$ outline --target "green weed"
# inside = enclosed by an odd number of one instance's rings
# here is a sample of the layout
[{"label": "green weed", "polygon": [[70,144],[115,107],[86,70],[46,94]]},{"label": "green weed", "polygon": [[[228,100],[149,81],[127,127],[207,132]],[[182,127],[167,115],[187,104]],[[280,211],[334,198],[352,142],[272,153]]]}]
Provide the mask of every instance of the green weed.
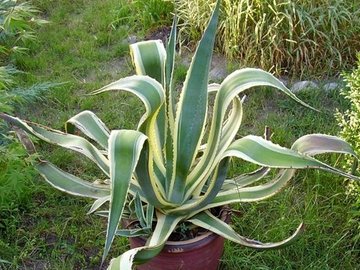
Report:
[{"label": "green weed", "polygon": [[[360,130],[360,54],[357,54],[358,59],[357,66],[351,73],[343,74],[348,85],[340,92],[350,104],[347,110],[337,111],[336,118],[338,123],[341,128],[340,135],[352,144],[357,154],[360,154],[360,136],[359,138]],[[350,224],[355,227],[353,240],[355,243],[359,243],[360,237],[360,184],[353,181],[348,181],[347,193],[354,201],[352,209],[352,215],[349,219]],[[348,170],[352,166],[350,158],[345,166]]]},{"label": "green weed", "polygon": [[173,1],[167,0],[131,0],[127,2],[123,0],[116,7],[112,12],[114,19],[111,24],[112,27],[115,28],[127,26],[129,30],[134,31],[135,29],[139,33],[143,31],[161,26],[167,26],[171,25],[173,15],[172,15],[174,8]]}]

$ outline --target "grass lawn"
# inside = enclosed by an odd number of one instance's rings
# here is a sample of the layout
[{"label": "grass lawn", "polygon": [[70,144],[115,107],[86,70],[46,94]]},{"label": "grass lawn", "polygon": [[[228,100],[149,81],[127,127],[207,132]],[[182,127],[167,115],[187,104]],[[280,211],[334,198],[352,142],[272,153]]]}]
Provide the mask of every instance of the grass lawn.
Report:
[{"label": "grass lawn", "polygon": [[[25,85],[40,81],[65,82],[62,86],[52,91],[46,101],[18,109],[17,114],[23,118],[59,129],[67,119],[84,109],[94,110],[109,128],[134,128],[144,111],[141,102],[128,94],[114,93],[91,97],[85,94],[117,79],[134,73],[129,56],[127,40],[129,36],[143,37],[157,25],[169,20],[163,16],[148,19],[151,23],[147,22],[143,13],[136,12],[147,6],[129,8],[127,0],[108,0],[76,1],[35,0],[34,5],[44,11],[43,15],[51,22],[40,29],[38,43],[32,46],[29,56],[16,59],[16,63],[30,73],[22,75]],[[359,250],[351,240],[353,232],[347,223],[351,203],[346,197],[343,179],[328,173],[311,170],[305,173],[301,172],[284,191],[273,198],[259,203],[234,205],[233,224],[238,232],[245,236],[263,241],[278,241],[290,235],[302,220],[307,225],[303,236],[291,246],[278,250],[259,252],[227,242],[221,269],[360,269]],[[91,201],[62,193],[49,186],[35,172],[30,171],[19,191],[23,195],[0,211],[0,258],[10,261],[11,265],[0,263],[0,269],[79,269],[99,269],[105,238],[106,220],[94,215],[85,215],[91,205]],[[295,103],[285,96],[269,89],[259,89],[248,93],[244,106],[245,118],[239,136],[250,134],[262,135],[265,125],[269,126],[273,132],[272,140],[288,147],[296,138],[307,133],[324,133],[335,134],[339,131],[334,118],[335,108],[345,109],[347,104],[336,91],[327,93],[315,90],[299,93],[299,97],[322,112],[314,112]],[[88,179],[96,177],[99,173],[90,163],[66,151],[42,143],[37,145],[41,154],[62,168]],[[128,248],[127,239],[117,237],[108,258],[118,255]],[[243,171],[244,164],[233,161],[230,174]],[[337,163],[341,166],[341,161],[333,156],[325,156],[326,160],[332,164]],[[176,75],[183,78],[183,69]],[[246,170],[253,169],[245,165]]]}]

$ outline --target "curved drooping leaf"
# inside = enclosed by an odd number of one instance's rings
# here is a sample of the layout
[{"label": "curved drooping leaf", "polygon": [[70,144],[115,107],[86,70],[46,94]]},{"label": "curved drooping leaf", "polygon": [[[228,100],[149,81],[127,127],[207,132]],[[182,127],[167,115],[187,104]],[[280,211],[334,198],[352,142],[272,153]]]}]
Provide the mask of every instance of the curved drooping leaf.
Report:
[{"label": "curved drooping leaf", "polygon": [[130,52],[137,75],[147,75],[156,80],[162,85],[164,85],[165,75],[165,66],[166,52],[163,44],[161,40],[149,40],[135,43],[130,45]]},{"label": "curved drooping leaf", "polygon": [[98,90],[92,92],[91,95],[96,95],[104,92],[111,91],[126,91],[132,93],[138,97],[144,104],[146,109],[145,113],[139,122],[138,129],[143,132],[145,130],[146,126],[153,116],[157,113],[164,101],[164,91],[162,85],[154,79],[147,76],[139,75],[134,75],[119,80],[109,84],[105,86]]},{"label": "curved drooping leaf", "polygon": [[319,154],[328,153],[340,153],[353,155],[356,159],[356,155],[350,144],[338,137],[324,134],[309,134],[304,136],[303,136],[296,140],[293,144],[291,148],[301,153],[305,153],[312,156]]},{"label": "curved drooping leaf", "polygon": [[110,207],[105,245],[103,257],[103,261],[108,253],[124,209],[128,192],[130,185],[133,173],[137,164],[143,145],[147,138],[141,132],[130,130],[115,130],[110,133],[109,144],[109,152],[110,170],[111,192]]},{"label": "curved drooping leaf", "polygon": [[[109,195],[107,196],[101,197],[96,200],[92,205],[90,209],[87,213],[88,215],[93,213],[99,209],[102,205],[108,201],[110,201],[111,196]],[[110,194],[110,190],[109,188],[109,192]]]},{"label": "curved drooping leaf", "polygon": [[[154,79],[160,83],[164,89],[163,91],[165,92],[165,67],[166,55],[167,53],[161,40],[151,40],[135,43],[130,45],[130,51],[137,75],[146,75]],[[156,118],[156,137],[159,142],[159,146],[161,150],[165,142],[166,117],[165,114],[165,101],[161,106]]]},{"label": "curved drooping leaf", "polygon": [[[223,157],[234,156],[259,165],[262,166],[274,168],[289,168],[293,169],[316,168],[328,171],[350,178],[357,178],[354,176],[346,173],[340,170],[330,166],[308,155],[304,155],[309,153],[313,154],[315,153],[313,148],[308,148],[308,152],[304,146],[303,149],[304,153],[298,152],[292,149],[288,149],[275,144],[261,137],[249,135],[233,142],[225,152]],[[343,153],[354,154],[351,148],[347,149],[343,148],[336,148],[336,144],[334,144],[326,150],[326,145],[319,145],[320,153],[329,152],[339,152]],[[338,147],[342,147],[344,145],[339,143]],[[298,149],[301,146],[298,142]]]},{"label": "curved drooping leaf", "polygon": [[[281,162],[281,166],[287,166],[292,169],[281,170],[276,178],[272,181],[265,184],[252,187],[238,188],[221,192],[216,197],[213,202],[208,205],[206,209],[222,205],[238,202],[248,202],[262,200],[272,196],[281,190],[293,176],[295,172],[295,168],[301,169],[311,167],[322,169],[334,173],[353,179],[360,180],[356,176],[348,174],[319,161],[309,156],[324,153],[341,153],[354,155],[353,151],[346,142],[338,138],[331,136],[319,134],[311,134],[303,137],[297,140],[292,147],[294,150],[287,149],[274,144],[259,137],[252,136],[244,137],[233,144],[234,148],[227,153],[225,151],[225,156],[230,155],[236,156],[260,165],[265,165],[271,167],[277,167]],[[288,160],[283,157],[279,159],[280,163],[275,164],[274,156],[284,155],[288,156]],[[255,151],[260,151],[262,157],[253,160]],[[269,162],[259,161],[268,155],[273,160]],[[254,144],[244,144],[250,138],[251,140],[258,141]],[[294,149],[303,151],[301,153],[295,152]],[[241,151],[245,145],[246,151]],[[291,165],[286,165],[289,161]],[[244,143],[242,147],[239,146]]]},{"label": "curved drooping leaf", "polygon": [[252,202],[257,201],[264,200],[273,196],[282,190],[286,186],[289,181],[294,175],[296,170],[294,169],[282,169],[275,178],[275,179],[269,182],[264,184],[251,187],[236,188],[229,190],[219,192],[214,200],[206,206],[199,210],[201,211],[219,206],[226,205],[233,203],[244,202]]},{"label": "curved drooping leaf", "polygon": [[262,167],[257,170],[250,173],[240,175],[231,179],[226,179],[223,186],[222,187],[222,191],[224,191],[232,189],[236,189],[244,187],[252,184],[260,180],[270,172],[270,168]]},{"label": "curved drooping leaf", "polygon": [[358,158],[356,154],[349,143],[338,137],[324,134],[309,134],[299,138],[299,139],[295,141],[291,148],[297,151],[313,156],[318,154],[331,153],[339,153],[352,155],[354,157],[354,161],[352,171],[353,174],[355,172],[358,166]]},{"label": "curved drooping leaf", "polygon": [[123,270],[132,270],[135,263],[136,264],[140,264],[145,262],[156,256],[162,249],[166,241],[177,225],[184,217],[171,215],[165,215],[157,211],[157,223],[155,229],[148,242],[146,246],[132,249],[124,253],[120,256],[114,259],[112,259],[108,268],[110,270],[120,269]]},{"label": "curved drooping leaf", "polygon": [[23,121],[16,117],[11,116],[6,114],[0,114],[0,118],[2,118],[6,121],[16,126],[46,142],[60,146],[80,153],[86,156],[97,164],[99,167],[105,174],[109,175],[109,161],[95,146],[85,139],[79,136],[74,135],[65,133],[45,127],[35,123]]},{"label": "curved drooping leaf", "polygon": [[[233,142],[224,153],[222,157],[227,157],[231,156],[243,159],[249,162],[263,166],[273,168],[306,169],[304,168],[318,168],[351,178],[355,177],[342,171],[332,167],[309,156],[309,154],[323,153],[327,152],[346,153],[355,155],[350,146],[342,140],[331,136],[323,136],[318,134],[316,135],[308,135],[300,139],[294,144],[293,148],[299,149],[304,153],[282,147],[260,137],[249,135]],[[280,185],[269,185],[271,186],[262,187],[267,195],[261,195],[255,198],[264,198],[274,194],[271,190]],[[234,187],[231,197],[228,193],[226,197],[227,202],[236,200],[237,193],[239,187]],[[277,192],[281,189],[276,188]],[[245,192],[245,190],[241,190],[241,192]],[[220,193],[218,199],[221,198]],[[243,201],[244,197],[240,200]]]},{"label": "curved drooping leaf", "polygon": [[158,167],[165,173],[165,168],[163,159],[161,142],[158,133],[156,122],[156,117],[164,102],[165,97],[163,88],[159,82],[147,76],[140,75],[136,75],[121,79],[91,93],[94,95],[108,91],[126,91],[135,94],[144,104],[146,109],[145,113],[139,121],[138,130],[148,135],[148,139],[154,154],[154,159]]},{"label": "curved drooping leaf", "polygon": [[231,156],[235,157],[240,158],[249,162],[263,166],[274,168],[294,168],[296,169],[314,167],[321,167],[321,163],[313,158],[305,155],[293,150],[285,148],[273,143],[258,136],[249,135],[233,142],[224,153],[223,156]]},{"label": "curved drooping leaf", "polygon": [[87,181],[81,179],[73,175],[63,171],[58,168],[54,165],[46,161],[41,161],[35,165],[36,168],[48,183],[57,189],[73,195],[88,197],[99,199],[109,196],[110,190],[108,186],[94,184]]},{"label": "curved drooping leaf", "polygon": [[282,241],[274,243],[263,243],[256,240],[249,239],[240,235],[233,230],[231,226],[213,215],[209,211],[205,211],[198,214],[188,221],[198,226],[213,232],[225,238],[234,242],[251,248],[262,249],[272,249],[282,247],[287,245],[293,242],[300,234],[304,228],[302,223],[293,234],[288,238]]},{"label": "curved drooping leaf", "polygon": [[67,133],[74,133],[75,127],[82,131],[85,135],[94,140],[106,150],[107,150],[108,146],[108,140],[110,132],[109,130],[105,125],[93,112],[89,111],[83,111],[68,120],[65,125],[65,129]]},{"label": "curved drooping leaf", "polygon": [[175,203],[181,203],[184,197],[186,180],[190,167],[194,160],[202,138],[207,110],[208,80],[208,71],[209,71],[215,37],[216,28],[218,20],[220,3],[218,1],[210,21],[198,46],[187,74],[178,104],[175,120],[174,141],[174,170],[169,187],[169,200]]},{"label": "curved drooping leaf", "polygon": [[[209,136],[207,147],[200,161],[188,177],[190,185],[198,185],[197,181],[202,181],[198,179],[203,179],[205,174],[213,169],[218,160],[214,160],[222,153],[219,153],[219,148],[222,131],[221,127],[224,120],[225,114],[232,100],[239,94],[248,89],[259,86],[270,86],[283,92],[299,103],[305,106],[314,109],[299,99],[279,80],[269,73],[259,69],[249,68],[245,68],[234,72],[227,77],[221,84],[216,96],[212,121]],[[227,142],[221,145],[221,150],[224,151],[230,144],[231,140],[230,139],[225,141]],[[237,130],[231,134],[236,134]]]}]

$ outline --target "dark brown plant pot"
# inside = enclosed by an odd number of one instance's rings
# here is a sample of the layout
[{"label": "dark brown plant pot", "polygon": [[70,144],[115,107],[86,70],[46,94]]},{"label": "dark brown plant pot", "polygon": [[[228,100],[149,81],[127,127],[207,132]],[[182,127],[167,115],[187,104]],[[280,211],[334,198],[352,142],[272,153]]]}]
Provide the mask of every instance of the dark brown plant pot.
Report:
[{"label": "dark brown plant pot", "polygon": [[[224,238],[213,233],[209,232],[205,232],[205,233],[192,239],[184,241],[168,241],[162,251],[155,258],[144,264],[137,266],[137,270],[213,270],[217,270],[219,266],[221,257],[224,249]],[[131,248],[139,247],[145,245],[146,239],[139,237],[129,238]],[[229,211],[224,211],[221,218],[225,221],[229,221]]]}]

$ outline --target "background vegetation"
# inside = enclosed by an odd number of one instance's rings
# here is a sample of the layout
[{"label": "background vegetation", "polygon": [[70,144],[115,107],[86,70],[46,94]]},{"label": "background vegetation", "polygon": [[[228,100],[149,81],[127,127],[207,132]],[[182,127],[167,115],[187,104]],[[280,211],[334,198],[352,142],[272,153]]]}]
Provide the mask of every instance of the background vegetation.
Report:
[{"label": "background vegetation", "polygon": [[[48,92],[46,98],[29,105],[16,106],[13,113],[27,119],[58,128],[71,116],[84,109],[92,109],[111,128],[134,128],[143,111],[140,101],[124,93],[91,97],[83,95],[116,79],[133,73],[128,52],[128,38],[135,35],[140,39],[158,26],[170,26],[172,5],[161,1],[93,0],[90,5],[88,0],[36,0],[31,3],[41,11],[41,18],[50,22],[36,29],[37,42],[27,43],[28,52],[5,63],[12,63],[23,72],[15,76],[16,84],[24,87],[46,81],[63,84]],[[254,204],[243,204],[235,206],[233,222],[237,230],[244,235],[265,241],[280,240],[291,233],[301,220],[305,221],[306,229],[303,235],[296,243],[284,249],[266,252],[259,252],[227,243],[221,269],[253,269],[355,269],[360,267],[359,250],[353,237],[359,232],[350,222],[352,201],[345,194],[346,188],[342,179],[322,172],[310,171],[299,174],[284,192],[270,200]],[[17,142],[10,142],[10,146],[0,146],[0,253],[0,258],[12,263],[0,265],[3,269],[98,269],[101,258],[105,237],[106,222],[99,217],[86,215],[91,203],[85,199],[75,198],[57,191],[44,182],[28,164],[32,161]],[[273,130],[273,141],[288,146],[298,137],[306,133],[317,132],[335,134],[340,132],[334,117],[335,107],[344,112],[349,106],[349,101],[338,95],[337,91],[327,93],[314,90],[299,93],[300,98],[323,112],[317,113],[297,105],[289,99],[268,89],[260,89],[249,94],[245,103],[245,121],[239,136],[251,133],[261,135],[266,124]],[[54,163],[86,178],[96,177],[97,171],[83,160],[68,152],[43,144],[38,144],[39,151]],[[128,240],[117,238],[109,256],[114,256],[127,249]],[[328,162],[341,166],[342,161],[327,155]],[[183,80],[184,71],[182,66],[175,75],[179,81]],[[237,173],[241,164],[233,162],[231,173]],[[325,72],[332,72],[328,66],[324,66]],[[6,133],[6,138],[13,135]]]},{"label": "background vegetation", "polygon": [[52,85],[47,83],[43,84],[37,84],[27,88],[23,86],[19,87],[21,76],[17,76],[23,73],[18,67],[18,60],[29,52],[28,46],[32,43],[36,41],[35,29],[48,22],[37,17],[39,11],[27,2],[19,3],[15,1],[0,1],[0,63],[0,110],[9,112],[14,110],[15,105],[36,100],[40,95],[49,89]]},{"label": "background vegetation", "polygon": [[[350,108],[343,113],[339,112],[336,114],[338,122],[341,128],[340,134],[344,138],[354,146],[355,151],[359,156],[360,152],[360,53],[356,56],[358,57],[357,68],[351,73],[344,74],[345,79],[347,83],[347,87],[343,89],[341,93],[350,103]],[[359,243],[360,239],[360,184],[354,181],[349,181],[347,193],[354,199],[354,202],[351,220],[355,230],[354,241]],[[351,168],[351,161],[347,159],[347,163],[344,168]]]},{"label": "background vegetation", "polygon": [[[360,50],[360,41],[358,37],[360,33],[360,2],[351,0],[321,0],[317,1],[301,0],[290,1],[286,0],[224,0],[222,7],[222,18],[218,28],[217,42],[219,50],[229,58],[238,60],[242,66],[260,67],[281,74],[299,77],[305,75],[319,76],[338,75],[341,70],[349,68],[354,64],[356,51]],[[197,40],[204,29],[214,1],[198,0],[175,0],[179,7],[178,14],[183,23],[182,30],[182,38],[188,41]]]},{"label": "background vegetation", "polygon": [[[41,100],[45,93],[52,87],[56,86],[56,84],[38,82],[31,85],[31,82],[25,83],[22,79],[26,73],[20,70],[22,67],[18,64],[18,60],[29,52],[28,47],[31,43],[36,42],[36,28],[48,22],[38,18],[39,11],[30,4],[26,2],[19,3],[15,1],[0,1],[0,111],[14,113],[20,106]],[[36,175],[35,170],[30,165],[32,158],[28,156],[20,143],[14,139],[14,134],[7,134],[8,128],[2,123],[0,123],[0,231],[1,235],[0,242],[0,269],[2,262],[1,258],[11,258],[14,251],[8,244],[8,238],[7,230],[12,230],[16,227],[10,227],[20,219],[21,212],[27,209],[27,204],[31,200],[32,190],[34,186],[33,180]]]}]

